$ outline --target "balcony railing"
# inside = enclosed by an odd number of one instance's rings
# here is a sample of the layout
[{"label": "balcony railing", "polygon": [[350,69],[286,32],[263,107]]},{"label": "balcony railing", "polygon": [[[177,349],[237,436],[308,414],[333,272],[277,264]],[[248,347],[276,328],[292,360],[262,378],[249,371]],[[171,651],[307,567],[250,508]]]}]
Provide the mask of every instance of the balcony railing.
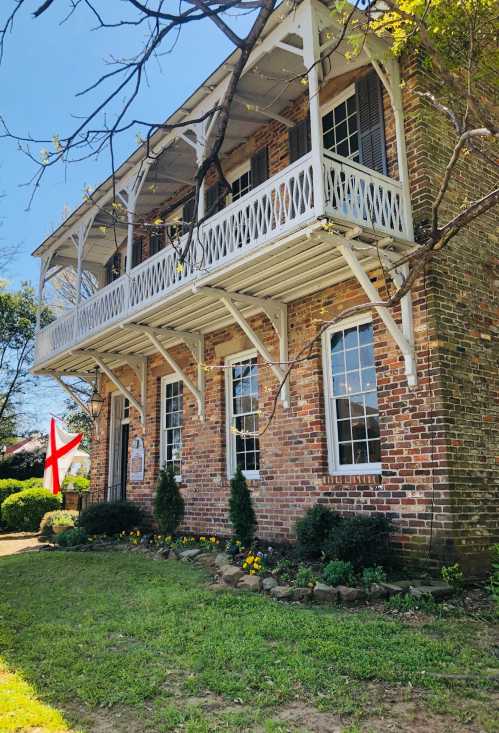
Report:
[{"label": "balcony railing", "polygon": [[179,254],[171,247],[162,250],[83,302],[73,311],[55,321],[36,335],[36,364],[40,363],[124,319],[132,317],[194,279],[201,272],[207,273],[226,265],[231,261],[297,228],[303,223],[325,213],[343,220],[370,227],[377,231],[408,239],[410,235],[406,222],[402,189],[399,183],[362,166],[326,152],[323,163],[326,204],[317,212],[314,204],[312,154],[306,155],[212,217],[194,232],[192,252],[182,268],[178,268]]}]

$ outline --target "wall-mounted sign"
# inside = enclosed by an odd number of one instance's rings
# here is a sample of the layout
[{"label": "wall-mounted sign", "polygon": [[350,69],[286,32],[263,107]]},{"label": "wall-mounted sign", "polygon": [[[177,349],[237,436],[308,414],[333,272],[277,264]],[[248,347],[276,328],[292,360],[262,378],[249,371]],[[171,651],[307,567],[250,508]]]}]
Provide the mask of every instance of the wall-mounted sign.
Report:
[{"label": "wall-mounted sign", "polygon": [[144,446],[143,439],[139,437],[135,437],[132,442],[130,470],[130,482],[136,482],[143,481],[144,477]]}]

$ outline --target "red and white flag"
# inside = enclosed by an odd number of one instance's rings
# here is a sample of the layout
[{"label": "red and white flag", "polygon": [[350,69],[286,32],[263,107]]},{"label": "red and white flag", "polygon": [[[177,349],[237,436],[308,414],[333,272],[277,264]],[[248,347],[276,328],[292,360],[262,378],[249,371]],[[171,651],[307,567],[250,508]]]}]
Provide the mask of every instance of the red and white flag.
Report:
[{"label": "red and white flag", "polygon": [[43,486],[51,491],[55,494],[59,493],[63,481],[71,464],[73,456],[82,439],[83,434],[74,434],[64,431],[56,422],[54,418],[51,418],[48,448],[46,456]]}]

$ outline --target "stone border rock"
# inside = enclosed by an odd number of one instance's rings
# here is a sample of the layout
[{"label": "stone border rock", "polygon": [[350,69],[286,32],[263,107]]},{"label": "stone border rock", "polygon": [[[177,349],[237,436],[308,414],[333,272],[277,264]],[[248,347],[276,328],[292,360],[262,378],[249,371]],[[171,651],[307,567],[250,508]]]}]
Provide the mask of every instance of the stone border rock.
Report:
[{"label": "stone border rock", "polygon": [[137,545],[126,544],[114,541],[100,540],[95,542],[68,548],[48,546],[39,549],[66,551],[128,551],[146,554],[157,560],[167,559],[199,565],[211,573],[216,580],[208,586],[212,591],[235,590],[267,594],[275,600],[303,603],[312,601],[323,604],[357,605],[361,603],[382,600],[405,593],[417,598],[430,596],[437,600],[448,598],[453,592],[452,587],[440,581],[424,581],[417,579],[405,580],[394,583],[384,582],[372,585],[368,590],[357,587],[341,586],[333,587],[318,581],[313,588],[303,588],[286,584],[280,584],[274,576],[249,575],[238,565],[231,562],[231,557],[225,552],[205,552],[200,548],[180,549],[167,547],[153,548],[141,544]]}]

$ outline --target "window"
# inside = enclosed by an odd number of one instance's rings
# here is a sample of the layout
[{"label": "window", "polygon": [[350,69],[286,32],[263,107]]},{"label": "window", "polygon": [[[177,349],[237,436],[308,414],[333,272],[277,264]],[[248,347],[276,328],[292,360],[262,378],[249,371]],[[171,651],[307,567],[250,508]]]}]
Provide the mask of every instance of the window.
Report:
[{"label": "window", "polygon": [[[121,255],[118,251],[109,260],[106,265],[106,284],[109,285],[110,284],[120,277],[121,271]],[[125,260],[126,263],[126,257]]]},{"label": "window", "polygon": [[331,472],[344,472],[348,473],[377,472],[381,470],[379,419],[374,356],[372,322],[365,320],[349,321],[325,333],[323,342],[326,398],[330,465]]},{"label": "window", "polygon": [[165,234],[164,229],[160,228],[153,228],[150,234],[150,256],[157,254],[164,246]]},{"label": "window", "polygon": [[183,383],[175,376],[163,378],[162,383],[161,410],[160,462],[161,467],[172,468],[175,475],[180,477],[181,471],[182,436],[183,414]]},{"label": "window", "polygon": [[[259,438],[254,435],[258,430],[258,370],[256,353],[252,352],[239,355],[228,360],[227,364],[231,367],[227,371],[227,414],[228,436],[227,440],[228,450],[228,473],[231,478],[237,467],[240,466],[246,478],[259,478],[260,458]],[[253,434],[240,436],[239,432]]]},{"label": "window", "polygon": [[344,157],[359,162],[360,158],[359,151],[358,122],[356,98],[354,87],[350,87],[341,97],[336,97],[328,107],[322,119],[324,148]]},{"label": "window", "polygon": [[133,239],[132,250],[132,268],[136,267],[142,262],[143,258],[143,241],[140,237],[139,239]]},{"label": "window", "polygon": [[252,187],[251,178],[251,170],[247,170],[231,181],[232,189],[232,194],[231,198],[232,202],[236,201],[250,191]]}]

